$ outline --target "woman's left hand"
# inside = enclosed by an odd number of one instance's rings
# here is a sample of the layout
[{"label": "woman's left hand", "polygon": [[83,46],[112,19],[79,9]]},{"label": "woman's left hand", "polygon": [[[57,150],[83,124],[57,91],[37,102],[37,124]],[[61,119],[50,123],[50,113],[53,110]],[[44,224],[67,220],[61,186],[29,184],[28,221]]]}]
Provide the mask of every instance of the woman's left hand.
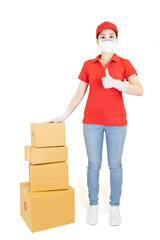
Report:
[{"label": "woman's left hand", "polygon": [[102,83],[104,87],[104,88],[108,89],[109,88],[115,87],[115,81],[117,80],[114,79],[109,75],[108,68],[106,68],[106,77],[103,77],[102,79]]},{"label": "woman's left hand", "polygon": [[107,67],[106,69],[106,77],[104,77],[100,80],[102,80],[102,85],[103,83],[104,88],[108,89],[109,88],[113,88],[111,87],[118,89],[120,91],[125,91],[127,88],[129,84],[130,83],[126,81],[124,82],[123,82],[120,80],[112,78],[109,74],[108,69]]}]

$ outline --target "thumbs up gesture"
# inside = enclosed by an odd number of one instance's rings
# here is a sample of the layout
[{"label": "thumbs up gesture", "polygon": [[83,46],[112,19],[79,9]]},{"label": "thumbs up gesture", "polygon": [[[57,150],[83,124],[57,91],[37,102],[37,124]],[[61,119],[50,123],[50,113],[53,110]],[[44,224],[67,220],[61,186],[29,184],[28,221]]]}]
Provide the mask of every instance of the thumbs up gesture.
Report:
[{"label": "thumbs up gesture", "polygon": [[115,86],[115,82],[116,80],[111,77],[109,73],[108,68],[106,68],[106,77],[103,77],[102,79],[102,83],[104,87],[104,88],[109,89],[107,88],[111,88]]},{"label": "thumbs up gesture", "polygon": [[130,83],[126,81],[124,82],[123,82],[120,80],[112,78],[109,73],[108,68],[106,68],[106,77],[104,77],[100,80],[102,80],[103,87],[107,89],[112,88],[118,89],[120,91],[126,91],[127,88],[129,84]]}]

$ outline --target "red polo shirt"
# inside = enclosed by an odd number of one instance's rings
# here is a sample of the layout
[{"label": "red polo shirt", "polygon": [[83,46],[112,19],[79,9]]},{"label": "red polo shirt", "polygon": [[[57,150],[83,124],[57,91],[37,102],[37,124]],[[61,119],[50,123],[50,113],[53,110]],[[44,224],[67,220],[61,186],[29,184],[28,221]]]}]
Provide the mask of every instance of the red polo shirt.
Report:
[{"label": "red polo shirt", "polygon": [[137,74],[137,72],[129,60],[120,57],[116,54],[113,55],[112,59],[108,62],[104,68],[102,64],[99,60],[100,54],[94,59],[91,59],[84,62],[83,66],[79,75],[78,78],[82,81],[89,83],[90,89],[89,87],[89,92],[86,104],[84,111],[84,115],[82,123],[92,124],[111,125],[126,125],[127,123],[125,106],[123,100],[122,92],[114,88],[104,89],[101,78],[106,76],[105,69],[108,68],[110,76],[116,79],[123,81],[133,74]]}]

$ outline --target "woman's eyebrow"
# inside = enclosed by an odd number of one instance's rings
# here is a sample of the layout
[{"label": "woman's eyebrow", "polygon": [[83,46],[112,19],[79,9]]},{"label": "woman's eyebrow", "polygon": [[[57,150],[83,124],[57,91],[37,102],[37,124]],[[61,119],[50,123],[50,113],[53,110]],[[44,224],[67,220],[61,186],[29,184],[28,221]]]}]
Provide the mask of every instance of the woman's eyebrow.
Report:
[{"label": "woman's eyebrow", "polygon": [[[114,33],[110,33],[109,35],[114,35]],[[104,34],[100,34],[100,36],[106,35]]]}]

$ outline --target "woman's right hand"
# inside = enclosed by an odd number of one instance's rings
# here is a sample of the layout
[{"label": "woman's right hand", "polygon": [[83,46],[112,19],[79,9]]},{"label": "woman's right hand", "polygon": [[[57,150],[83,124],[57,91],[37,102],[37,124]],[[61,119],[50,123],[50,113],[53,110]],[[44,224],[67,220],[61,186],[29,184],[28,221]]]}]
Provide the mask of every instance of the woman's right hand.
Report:
[{"label": "woman's right hand", "polygon": [[45,123],[58,122],[63,122],[64,121],[71,115],[72,111],[70,108],[66,108],[68,109],[64,112],[64,114],[58,117],[52,119],[48,121],[45,121]]},{"label": "woman's right hand", "polygon": [[63,116],[62,114],[62,116],[48,120],[49,121],[45,121],[45,123],[58,122],[63,122],[65,120]]}]

